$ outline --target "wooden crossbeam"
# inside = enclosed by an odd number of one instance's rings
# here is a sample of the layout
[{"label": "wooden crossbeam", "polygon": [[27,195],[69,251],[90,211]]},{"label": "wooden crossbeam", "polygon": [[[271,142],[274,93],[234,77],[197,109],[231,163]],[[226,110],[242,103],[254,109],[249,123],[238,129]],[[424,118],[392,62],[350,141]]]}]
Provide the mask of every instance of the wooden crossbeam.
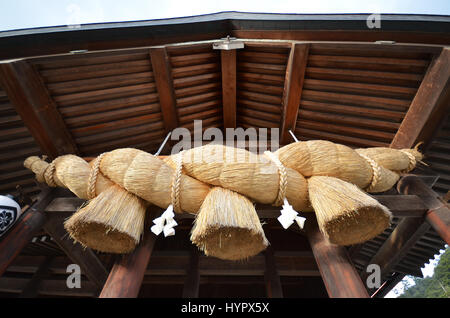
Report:
[{"label": "wooden crossbeam", "polygon": [[[376,264],[380,267],[382,280],[386,278],[389,273],[391,273],[402,259],[414,245],[430,227],[430,225],[424,221],[424,217],[419,217],[417,218],[406,218],[400,221],[394,230],[375,255],[370,260],[367,264]],[[364,271],[362,276],[362,280],[366,280],[369,274]]]},{"label": "wooden crossbeam", "polygon": [[407,113],[389,147],[398,149],[405,148],[412,148],[416,142],[424,141],[428,142],[433,134],[438,125],[436,125],[450,109],[450,49],[444,48],[440,54],[432,61],[412,102]]},{"label": "wooden crossbeam", "polygon": [[281,140],[281,144],[289,144],[292,140],[288,130],[294,131],[295,130],[302,92],[305,73],[307,62],[309,48],[309,44],[293,44],[290,53],[286,71],[285,82],[282,103],[282,111],[281,134],[280,132]]},{"label": "wooden crossbeam", "polygon": [[266,289],[266,294],[268,298],[282,298],[283,294],[281,282],[277,269],[273,250],[270,245],[264,252],[265,258],[265,273],[264,273]]},{"label": "wooden crossbeam", "polygon": [[222,84],[223,117],[224,129],[229,128],[236,128],[236,110],[237,112],[236,100],[236,50],[221,50],[221,62]]},{"label": "wooden crossbeam", "polygon": [[[416,217],[423,216],[428,209],[420,198],[416,195],[373,195],[373,197],[388,208],[389,208],[394,217]],[[68,213],[72,213],[78,209],[85,201],[85,200],[74,197],[60,197],[54,199],[45,210],[51,212]],[[256,208],[259,218],[277,218],[280,214],[280,208],[269,205],[257,204]],[[188,214],[177,214],[176,219],[194,219],[196,215]]]},{"label": "wooden crossbeam", "polygon": [[[380,266],[381,272],[381,278],[384,279],[397,265],[422,236],[433,226],[443,239],[449,243],[450,234],[450,211],[447,206],[447,204],[418,177],[414,176],[405,176],[398,182],[397,187],[399,193],[403,193],[409,195],[415,195],[420,198],[427,209],[423,216],[407,218],[400,221],[394,230],[375,255],[370,260],[367,264],[376,264]],[[363,278],[364,280],[368,274],[364,273]]]},{"label": "wooden crossbeam", "polygon": [[27,62],[22,60],[0,62],[0,78],[2,85],[20,117],[44,153],[50,157],[54,158],[62,154],[78,154],[78,149],[62,118],[41,77],[37,71]]},{"label": "wooden crossbeam", "polygon": [[178,127],[179,120],[178,119],[178,113],[176,107],[176,99],[173,84],[173,80],[169,58],[167,51],[165,47],[150,48],[150,57],[155,81],[158,93],[165,129],[167,133]]},{"label": "wooden crossbeam", "polygon": [[45,215],[43,212],[45,208],[53,198],[54,193],[52,189],[47,188],[42,191],[38,197],[37,201],[27,211],[23,213],[21,217],[5,235],[0,242],[0,277],[8,267],[20,253],[25,246],[30,242],[32,238],[42,227],[45,222]]},{"label": "wooden crossbeam", "polygon": [[[131,254],[123,255],[114,265],[103,288],[99,297],[102,298],[135,298],[138,296],[148,263],[154,247],[156,237],[152,232],[147,231],[142,242],[140,244]],[[153,210],[148,217],[152,219],[158,215]]]},{"label": "wooden crossbeam", "polygon": [[79,244],[76,244],[68,235],[63,225],[66,218],[66,216],[55,213],[47,213],[47,221],[44,226],[45,231],[53,238],[55,242],[74,263],[80,266],[82,273],[99,288],[102,288],[108,276],[108,273],[102,263],[91,249],[85,248]]},{"label": "wooden crossbeam", "polygon": [[339,246],[329,243],[320,231],[315,218],[310,218],[305,226],[306,233],[318,267],[328,294],[330,298],[365,298],[369,297],[366,289],[359,275],[351,261],[344,246]]},{"label": "wooden crossbeam", "polygon": [[450,244],[450,205],[442,198],[422,181],[418,178],[413,176],[405,176],[398,182],[397,187],[399,192],[409,194],[417,195],[424,203],[428,209],[425,215],[426,220],[436,231],[447,244]]}]

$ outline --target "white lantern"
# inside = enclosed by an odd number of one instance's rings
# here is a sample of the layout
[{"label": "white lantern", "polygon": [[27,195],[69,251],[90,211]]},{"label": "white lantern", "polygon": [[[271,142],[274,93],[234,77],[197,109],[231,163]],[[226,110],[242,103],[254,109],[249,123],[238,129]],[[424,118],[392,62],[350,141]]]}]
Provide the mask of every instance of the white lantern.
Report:
[{"label": "white lantern", "polygon": [[19,204],[14,200],[12,196],[8,195],[4,196],[0,194],[0,237],[5,233],[6,233],[8,229],[12,227],[12,226],[19,218],[22,212]]}]

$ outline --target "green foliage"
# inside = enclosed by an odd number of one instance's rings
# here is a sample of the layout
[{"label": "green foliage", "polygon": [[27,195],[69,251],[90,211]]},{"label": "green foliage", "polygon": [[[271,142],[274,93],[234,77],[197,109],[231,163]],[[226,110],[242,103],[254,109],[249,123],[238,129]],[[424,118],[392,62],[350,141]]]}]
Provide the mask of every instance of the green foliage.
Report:
[{"label": "green foliage", "polygon": [[448,247],[445,252],[440,257],[438,265],[435,267],[433,276],[424,278],[413,278],[415,285],[407,287],[404,292],[399,298],[450,298],[450,250]]}]

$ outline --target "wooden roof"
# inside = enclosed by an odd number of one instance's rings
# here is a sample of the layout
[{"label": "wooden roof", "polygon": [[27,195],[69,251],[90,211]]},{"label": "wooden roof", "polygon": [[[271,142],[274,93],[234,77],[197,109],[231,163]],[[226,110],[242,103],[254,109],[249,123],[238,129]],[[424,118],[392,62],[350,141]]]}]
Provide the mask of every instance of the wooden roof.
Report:
[{"label": "wooden roof", "polygon": [[[0,42],[5,49],[0,52],[0,58],[9,59],[0,62],[0,148],[2,152],[0,166],[0,193],[14,193],[19,184],[28,195],[35,196],[40,192],[31,173],[21,166],[26,156],[46,154],[51,158],[70,152],[88,158],[119,147],[134,147],[155,153],[168,131],[176,127],[186,127],[192,131],[194,119],[203,119],[203,128],[254,127],[281,128],[280,143],[291,143],[288,130],[292,129],[300,140],[325,139],[353,147],[391,146],[396,148],[411,147],[417,142],[424,141],[425,160],[439,177],[432,185],[438,193],[445,195],[450,189],[450,141],[449,93],[450,54],[445,45],[450,43],[449,16],[417,16],[383,15],[383,30],[368,30],[365,25],[367,15],[278,15],[230,13],[154,21],[82,26],[79,30],[62,27],[0,32]],[[402,258],[387,274],[394,282],[399,273],[420,275],[419,268],[445,244],[432,228],[427,228],[410,245]],[[376,238],[350,250],[357,269],[361,270],[375,257],[402,219],[396,218],[392,227]],[[233,51],[213,50],[212,44],[227,35],[238,36],[245,42],[245,49]],[[59,250],[54,246],[31,242],[23,257],[33,250],[38,254]],[[379,40],[391,40],[405,43],[373,43]]]}]

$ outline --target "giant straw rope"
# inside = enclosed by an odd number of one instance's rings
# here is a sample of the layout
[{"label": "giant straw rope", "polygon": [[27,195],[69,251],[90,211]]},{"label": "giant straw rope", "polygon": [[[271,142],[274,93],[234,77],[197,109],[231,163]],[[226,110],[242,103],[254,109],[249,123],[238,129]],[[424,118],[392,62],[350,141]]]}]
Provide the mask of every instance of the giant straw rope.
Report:
[{"label": "giant straw rope", "polygon": [[[346,146],[322,140],[290,143],[273,153],[258,155],[242,149],[211,145],[190,149],[163,159],[133,148],[123,148],[104,153],[90,163],[74,155],[59,156],[49,164],[37,157],[28,157],[23,164],[35,173],[38,181],[53,186],[66,187],[81,199],[92,200],[89,204],[78,211],[66,223],[66,227],[73,238],[90,247],[102,251],[120,253],[130,252],[139,241],[142,234],[146,208],[150,203],[165,209],[172,204],[175,212],[198,214],[191,239],[208,254],[227,259],[240,259],[253,255],[266,247],[268,243],[251,202],[280,206],[286,198],[297,212],[315,212],[320,229],[332,243],[343,245],[360,243],[381,233],[389,224],[391,217],[389,210],[365,193],[378,193],[386,191],[393,187],[401,174],[412,170],[423,157],[417,149],[407,149],[399,150],[380,147],[354,150]],[[239,253],[226,244],[237,244]],[[121,202],[111,203],[120,197]]]}]

